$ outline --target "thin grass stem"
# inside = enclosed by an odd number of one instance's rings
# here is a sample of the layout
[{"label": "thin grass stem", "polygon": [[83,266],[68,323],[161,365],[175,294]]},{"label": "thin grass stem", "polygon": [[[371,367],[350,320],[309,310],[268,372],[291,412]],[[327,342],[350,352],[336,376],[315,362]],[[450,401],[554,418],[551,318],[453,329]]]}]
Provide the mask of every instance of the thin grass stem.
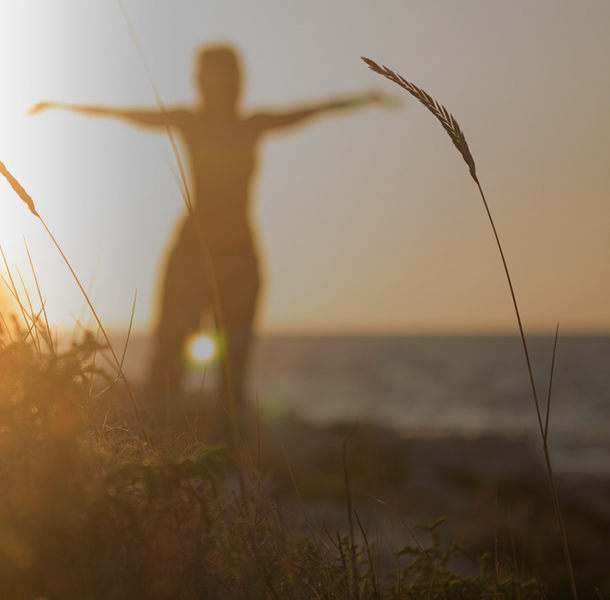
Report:
[{"label": "thin grass stem", "polygon": [[[17,303],[25,323],[29,322],[28,321],[28,317],[21,300],[10,269],[5,255],[2,247],[0,244],[0,250],[10,283],[10,286],[3,276],[2,278],[7,288]],[[1,163],[0,161],[0,165],[5,166]]]},{"label": "thin grass stem", "polygon": [[[41,306],[45,305],[42,295],[37,276],[29,250],[27,243],[24,235],[24,242],[29,262],[32,272]],[[46,341],[51,351],[53,352],[52,336],[48,319],[46,308],[43,312],[46,330]]]},{"label": "thin grass stem", "polygon": [[543,438],[546,444],[548,438],[549,422],[553,380],[557,346],[558,340],[559,324],[557,324],[554,341],[550,374],[549,383],[546,412],[544,432],[544,436]]},{"label": "thin grass stem", "polygon": [[[166,130],[179,170],[182,183],[179,187],[190,217],[194,220],[197,238],[203,260],[204,270],[209,281],[212,293],[212,302],[216,327],[221,337],[225,334],[226,330],[215,270],[205,235],[199,222],[194,216],[194,208],[189,190],[185,169],[171,128],[168,124]],[[236,403],[232,380],[232,372],[228,352],[224,352],[221,357],[221,367],[228,403],[228,410],[240,488],[242,492],[245,488],[245,483],[243,471],[243,464],[240,447],[240,436],[237,424]],[[121,11],[144,67],[159,108],[162,113],[166,112],[165,106],[132,23],[124,6],[122,0],[117,0]]]},{"label": "thin grass stem", "polygon": [[401,522],[413,539],[421,552],[428,562],[440,588],[444,600],[448,600],[442,581],[434,564],[411,529],[400,514],[390,505],[382,500],[368,493],[367,496],[383,505],[393,512],[394,514]]},{"label": "thin grass stem", "polygon": [[14,338],[13,338],[9,327],[7,323],[3,313],[0,312],[0,319],[2,320],[3,330],[8,336],[10,343],[14,343]]},{"label": "thin grass stem", "polygon": [[[98,257],[94,266],[90,281],[88,286],[87,293],[88,296],[91,297],[93,293],[94,289],[94,285],[98,274],[100,263]],[[87,308],[87,304],[85,300],[82,305],[78,317],[74,317],[74,315],[72,315],[79,328],[86,331],[87,327],[82,325],[83,320],[85,316]],[[71,340],[74,341],[74,336]],[[77,332],[74,330],[74,334]]]},{"label": "thin grass stem", "polygon": [[368,539],[368,537],[363,527],[360,519],[357,512],[354,512],[357,521],[364,540],[365,546],[367,551],[367,555],[369,562],[369,573],[370,579],[372,583],[373,593],[375,600],[380,600],[377,584],[377,576],[373,559],[373,555],[371,549]]},{"label": "thin grass stem", "polygon": [[[130,338],[134,316],[137,299],[137,289],[135,292],[129,324],[126,338],[120,362],[120,372],[122,370]],[[113,388],[111,397],[105,416],[103,424],[105,426],[107,422],[111,409],[113,405],[116,393],[117,385],[115,384]]]},{"label": "thin grass stem", "polygon": [[[479,190],[498,247],[509,288],[518,324],[519,331],[524,353],[541,436],[554,507],[559,525],[562,544],[570,581],[573,600],[577,600],[577,594],[571,561],[557,494],[546,437],[547,429],[543,423],[529,352],[519,309],[510,274],[496,227],[476,171],[476,166],[464,135],[457,121],[449,111],[423,90],[388,68],[384,66],[380,66],[369,58],[361,57],[370,69],[392,81],[407,91],[418,100],[437,118],[462,156],[468,167],[471,175]],[[550,396],[547,405],[547,421],[550,401]]]},{"label": "thin grass stem", "polygon": [[349,527],[351,558],[355,599],[359,600],[359,576],[354,535],[353,510],[349,476],[347,461],[347,445],[350,439],[358,427],[358,423],[356,423],[351,431],[342,443],[342,458],[344,479],[344,483],[346,498],[346,505]]},{"label": "thin grass stem", "polygon": [[[39,214],[32,199],[26,191],[16,179],[8,170],[2,162],[0,162],[0,172],[7,180],[11,186],[20,198],[28,207],[31,213],[38,218],[70,271],[86,301],[107,343],[116,365],[123,380],[139,426],[144,437],[147,443],[150,443],[149,437],[136,404],[135,397],[127,380],[124,375],[122,368],[101,321],[79,279],[57,241],[44,220]],[[19,303],[24,319],[27,323],[26,313],[19,299],[16,288],[12,279],[2,248],[0,247],[1,252],[14,290],[16,298]]]},{"label": "thin grass stem", "polygon": [[37,319],[30,296],[19,268],[16,267],[17,274],[21,283],[21,285],[24,291],[29,309],[29,313],[32,324],[29,331],[32,331],[32,337],[39,356],[43,355],[42,354],[42,348],[40,343],[39,334],[40,329],[37,325]]},{"label": "thin grass stem", "polygon": [[37,331],[38,327],[37,324],[39,320],[44,309],[44,304],[37,314],[32,314],[31,321],[31,326],[30,324],[23,339],[24,343],[30,335],[37,350],[38,355],[41,356],[41,347],[36,345],[36,339],[31,331]]},{"label": "thin grass stem", "polygon": [[53,235],[43,219],[37,214],[40,221],[45,229],[68,267],[87,303],[95,319],[112,355],[115,364],[127,390],[130,401],[139,426],[146,441],[150,443],[148,433],[141,417],[140,412],[136,404],[135,397],[126,377],[123,372],[122,366],[113,348],[108,335],[95,309],[70,263]]}]

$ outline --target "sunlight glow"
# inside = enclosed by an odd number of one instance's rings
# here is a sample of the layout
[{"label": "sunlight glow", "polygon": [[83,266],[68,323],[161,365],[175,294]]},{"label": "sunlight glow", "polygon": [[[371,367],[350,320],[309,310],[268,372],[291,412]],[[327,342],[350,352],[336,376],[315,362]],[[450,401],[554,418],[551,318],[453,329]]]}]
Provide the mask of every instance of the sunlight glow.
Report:
[{"label": "sunlight glow", "polygon": [[196,365],[204,365],[213,359],[216,354],[217,346],[213,337],[208,334],[203,334],[199,333],[192,336],[187,343],[187,350],[189,361]]}]

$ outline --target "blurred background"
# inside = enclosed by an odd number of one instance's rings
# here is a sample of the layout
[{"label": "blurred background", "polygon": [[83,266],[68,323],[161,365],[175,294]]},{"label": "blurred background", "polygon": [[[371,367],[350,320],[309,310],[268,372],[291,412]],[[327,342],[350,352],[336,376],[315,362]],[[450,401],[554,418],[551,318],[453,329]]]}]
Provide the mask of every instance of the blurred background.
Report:
[{"label": "blurred background", "polygon": [[[193,59],[201,45],[229,41],[241,50],[245,74],[244,112],[281,108],[377,89],[404,99],[396,111],[374,107],[317,120],[263,142],[250,214],[258,236],[266,285],[261,299],[249,391],[266,417],[289,413],[319,424],[360,419],[389,426],[403,436],[537,435],[537,422],[507,283],[482,201],[462,159],[435,118],[398,87],[366,68],[361,55],[386,65],[424,89],[454,114],[466,135],[506,253],[527,334],[542,334],[531,347],[540,397],[547,393],[555,325],[562,323],[554,385],[552,450],[561,471],[610,473],[610,373],[610,240],[609,101],[610,4],[600,1],[414,1],[306,3],[176,0],[172,3],[123,0],[163,101],[169,106],[194,102]],[[121,123],[55,111],[27,117],[27,110],[41,100],[132,107],[157,105],[149,80],[118,2],[86,4],[76,0],[22,1],[5,7],[0,25],[0,158],[29,192],[88,292],[106,328],[125,332],[137,290],[134,327],[125,369],[136,382],[145,378],[163,263],[185,209],[173,172],[176,162],[167,136],[150,134]],[[73,331],[76,321],[94,327],[79,290],[41,225],[3,179],[0,183],[0,242],[12,273],[36,296],[24,241],[28,244],[52,328]],[[196,394],[201,386],[201,369],[193,369],[186,387]],[[213,368],[206,381],[212,391],[219,374]]]},{"label": "blurred background", "polygon": [[[588,580],[597,584],[607,574],[610,458],[610,118],[610,3],[606,0],[368,0],[289,2],[282,0],[122,0],[165,105],[190,105],[195,99],[193,59],[200,46],[228,41],[240,50],[244,64],[243,112],[284,108],[377,89],[402,99],[401,109],[371,107],[317,120],[263,141],[259,154],[260,168],[252,189],[251,219],[257,234],[265,283],[259,309],[248,396],[260,419],[264,449],[277,461],[300,456],[299,486],[334,490],[344,470],[332,471],[332,459],[357,420],[362,424],[350,442],[353,470],[366,486],[387,475],[386,485],[412,514],[457,514],[458,541],[497,532],[499,497],[515,506],[509,535],[538,560],[535,533],[548,531],[548,548],[560,552],[542,464],[538,423],[507,282],[483,204],[465,163],[436,119],[405,92],[365,67],[361,55],[389,67],[431,94],[453,114],[464,131],[503,244],[529,342],[538,395],[545,408],[556,324],[562,325],[554,371],[549,445],[564,504],[573,557],[600,573]],[[167,136],[147,133],[122,123],[55,111],[29,117],[26,112],[39,101],[157,108],[153,90],[118,1],[21,0],[2,3],[0,22],[0,159],[25,187],[89,294],[120,355],[137,290],[133,332],[124,368],[136,389],[146,376],[165,257],[186,209],[172,171],[177,163]],[[17,286],[21,275],[37,310],[40,306],[24,241],[28,244],[50,324],[68,339],[78,323],[97,329],[77,286],[45,230],[0,177],[0,245]],[[189,371],[183,397],[171,407],[176,412],[217,407],[218,369],[199,365]],[[10,312],[10,295],[0,281],[0,312]]]},{"label": "blurred background", "polygon": [[[548,334],[559,320],[565,333],[606,333],[610,331],[610,201],[610,123],[607,118],[610,4],[601,0],[514,2],[472,0],[424,2],[397,0],[376,3],[345,0],[290,4],[276,0],[226,0],[156,2],[123,0],[164,101],[167,105],[191,103],[195,97],[192,81],[194,51],[204,44],[228,40],[240,49],[245,65],[244,111],[291,106],[338,95],[376,89],[405,98],[399,110],[368,109],[312,122],[303,128],[267,139],[262,148],[251,214],[259,235],[267,284],[259,309],[258,330],[264,333],[515,333],[515,320],[498,253],[477,190],[461,158],[434,117],[397,87],[367,69],[360,55],[385,64],[430,93],[453,113],[466,135],[503,242],[527,331]],[[147,331],[153,322],[160,266],[184,207],[169,164],[176,163],[166,136],[149,134],[109,120],[90,119],[56,111],[29,118],[26,111],[40,100],[155,107],[155,98],[118,2],[84,4],[76,0],[23,0],[5,5],[0,23],[0,159],[26,188],[81,279],[106,326],[125,327],[137,289],[134,325]],[[82,296],[42,227],[2,179],[0,183],[0,242],[11,267],[17,266],[28,284],[32,281],[23,239],[28,243],[53,326],[72,328],[83,304]]]}]

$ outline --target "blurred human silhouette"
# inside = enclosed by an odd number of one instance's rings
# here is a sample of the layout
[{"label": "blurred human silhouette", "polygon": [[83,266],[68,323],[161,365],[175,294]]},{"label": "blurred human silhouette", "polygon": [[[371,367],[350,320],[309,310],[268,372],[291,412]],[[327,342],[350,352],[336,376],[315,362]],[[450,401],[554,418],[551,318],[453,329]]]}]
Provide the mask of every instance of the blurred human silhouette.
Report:
[{"label": "blurred human silhouette", "polygon": [[171,398],[179,391],[183,368],[184,345],[188,336],[199,329],[203,312],[213,308],[211,283],[203,261],[200,237],[204,237],[214,270],[224,324],[224,347],[228,355],[233,389],[238,407],[244,402],[244,379],[259,288],[259,275],[255,245],[249,221],[249,188],[256,165],[257,144],[264,133],[294,125],[321,113],[332,112],[382,101],[383,97],[377,93],[369,93],[320,103],[297,109],[243,115],[239,107],[241,88],[240,62],[236,51],[227,44],[202,49],[198,55],[195,76],[201,102],[190,108],[143,110],[121,109],[102,106],[86,106],[43,102],[32,109],[33,113],[50,108],[60,108],[92,116],[120,118],[132,124],[163,131],[169,127],[180,135],[186,149],[195,199],[193,209],[185,219],[177,242],[171,251],[165,274],[160,316],[156,334],[156,348],[151,366],[148,388],[151,402]]}]

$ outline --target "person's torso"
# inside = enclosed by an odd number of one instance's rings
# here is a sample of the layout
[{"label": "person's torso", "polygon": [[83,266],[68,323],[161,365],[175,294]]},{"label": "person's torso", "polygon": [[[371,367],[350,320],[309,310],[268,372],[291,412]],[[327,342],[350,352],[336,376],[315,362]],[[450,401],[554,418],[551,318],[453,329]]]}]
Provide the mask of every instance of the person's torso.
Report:
[{"label": "person's torso", "polygon": [[211,249],[244,250],[252,247],[252,237],[248,219],[250,188],[251,181],[256,167],[255,149],[258,135],[248,125],[248,120],[236,120],[226,124],[209,122],[204,119],[193,118],[191,124],[183,132],[189,151],[190,170],[195,188],[194,193],[194,205],[195,215],[205,234],[207,242]]}]

